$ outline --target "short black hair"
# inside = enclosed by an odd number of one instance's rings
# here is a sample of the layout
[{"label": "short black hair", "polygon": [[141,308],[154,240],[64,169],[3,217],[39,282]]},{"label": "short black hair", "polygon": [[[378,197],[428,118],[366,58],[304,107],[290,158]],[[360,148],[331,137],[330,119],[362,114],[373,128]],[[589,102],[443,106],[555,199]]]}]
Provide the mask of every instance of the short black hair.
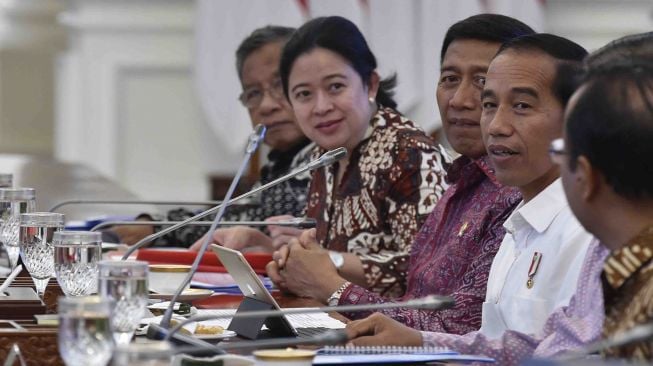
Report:
[{"label": "short black hair", "polygon": [[237,49],[236,54],[236,67],[239,78],[242,79],[243,66],[246,59],[254,52],[268,44],[280,41],[287,41],[295,31],[295,28],[281,26],[270,25],[256,29],[247,37],[243,40]]},{"label": "short black hair", "polygon": [[[364,84],[368,83],[373,72],[377,67],[377,62],[363,35],[354,23],[340,16],[329,16],[316,18],[304,24],[297,30],[286,44],[281,57],[280,68],[280,74],[285,95],[289,96],[288,85],[289,74],[296,59],[302,55],[311,51],[316,48],[323,48],[336,53],[348,61],[361,78]],[[393,89],[396,84],[396,74],[381,81],[376,97],[376,101],[385,107],[396,108],[397,104],[393,98]]]},{"label": "short black hair", "polygon": [[589,69],[597,69],[605,66],[609,68],[611,64],[627,62],[634,59],[648,59],[653,63],[653,31],[643,33],[628,35],[611,42],[588,55],[585,60],[586,67]]},{"label": "short black hair", "polygon": [[585,80],[575,105],[568,112],[566,124],[570,169],[575,170],[577,158],[582,155],[586,157],[594,167],[602,173],[608,183],[618,195],[632,200],[653,198],[653,161],[649,158],[653,153],[653,35],[649,33],[624,37],[598,50],[587,59]]},{"label": "short black hair", "polygon": [[568,39],[548,33],[536,33],[515,38],[506,42],[502,45],[497,53],[499,55],[509,50],[520,51],[533,51],[545,53],[553,58],[557,61],[556,72],[552,85],[554,94],[564,107],[581,82],[583,73],[582,62],[587,55],[587,51],[583,47]]},{"label": "short black hair", "polygon": [[478,14],[459,21],[451,26],[446,32],[441,49],[440,62],[442,62],[448,48],[453,41],[461,39],[467,39],[492,42],[501,44],[511,39],[521,36],[536,33],[533,29],[524,23],[511,17],[497,14]]}]

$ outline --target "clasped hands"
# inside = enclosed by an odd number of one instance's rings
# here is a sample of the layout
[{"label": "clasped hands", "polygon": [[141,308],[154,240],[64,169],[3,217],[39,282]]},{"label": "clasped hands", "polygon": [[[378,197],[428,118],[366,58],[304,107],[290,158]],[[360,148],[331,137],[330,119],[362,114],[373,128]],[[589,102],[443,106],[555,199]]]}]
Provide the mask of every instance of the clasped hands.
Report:
[{"label": "clasped hands", "polygon": [[329,256],[328,251],[322,248],[316,240],[316,229],[310,229],[302,232],[300,236],[290,239],[289,243],[281,247],[273,253],[273,259],[266,267],[268,275],[273,282],[280,288],[300,296],[313,298],[324,303],[345,281],[338,273]]}]

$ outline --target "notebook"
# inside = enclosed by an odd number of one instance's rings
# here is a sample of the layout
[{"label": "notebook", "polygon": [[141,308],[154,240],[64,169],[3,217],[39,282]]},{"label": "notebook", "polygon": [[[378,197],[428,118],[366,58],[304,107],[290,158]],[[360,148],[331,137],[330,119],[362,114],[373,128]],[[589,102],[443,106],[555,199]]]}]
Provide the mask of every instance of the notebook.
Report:
[{"label": "notebook", "polygon": [[448,349],[436,347],[397,347],[393,346],[383,347],[345,347],[338,346],[334,347],[326,347],[319,350],[317,355],[313,361],[313,365],[362,364],[409,364],[433,362],[437,361],[465,363],[477,362],[488,363],[494,363],[494,359],[488,357],[473,355],[463,355]]}]

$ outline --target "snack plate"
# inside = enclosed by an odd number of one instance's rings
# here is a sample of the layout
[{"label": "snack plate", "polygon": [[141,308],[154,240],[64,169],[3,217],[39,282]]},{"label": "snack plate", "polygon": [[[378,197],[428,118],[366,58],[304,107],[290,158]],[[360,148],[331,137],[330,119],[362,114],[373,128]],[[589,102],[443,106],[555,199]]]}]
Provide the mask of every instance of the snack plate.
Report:
[{"label": "snack plate", "polygon": [[[177,301],[190,301],[202,299],[206,298],[211,296],[214,292],[213,290],[205,289],[196,289],[192,288],[186,290],[178,297]],[[149,297],[152,299],[171,300],[174,294],[149,293]]]},{"label": "snack plate", "polygon": [[224,329],[223,333],[217,334],[193,334],[193,336],[199,339],[206,340],[211,340],[228,338],[236,336],[236,332],[229,330]]}]

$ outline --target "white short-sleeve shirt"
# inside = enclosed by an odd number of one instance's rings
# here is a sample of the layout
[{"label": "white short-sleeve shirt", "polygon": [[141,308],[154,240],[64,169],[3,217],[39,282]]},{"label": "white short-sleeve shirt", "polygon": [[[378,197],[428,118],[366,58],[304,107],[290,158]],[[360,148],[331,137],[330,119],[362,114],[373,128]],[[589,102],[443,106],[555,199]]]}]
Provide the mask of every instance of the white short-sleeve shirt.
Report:
[{"label": "white short-sleeve shirt", "polygon": [[[593,237],[581,225],[572,213],[565,196],[560,178],[527,203],[521,202],[504,224],[506,234],[493,261],[488,280],[486,299],[483,305],[481,333],[491,338],[498,338],[508,329],[535,336],[540,333],[546,320],[555,308],[567,305],[576,288],[577,281],[587,249]],[[539,253],[541,260],[536,271],[532,268],[535,253]],[[529,279],[529,269],[532,275],[532,287],[526,286]]]}]

